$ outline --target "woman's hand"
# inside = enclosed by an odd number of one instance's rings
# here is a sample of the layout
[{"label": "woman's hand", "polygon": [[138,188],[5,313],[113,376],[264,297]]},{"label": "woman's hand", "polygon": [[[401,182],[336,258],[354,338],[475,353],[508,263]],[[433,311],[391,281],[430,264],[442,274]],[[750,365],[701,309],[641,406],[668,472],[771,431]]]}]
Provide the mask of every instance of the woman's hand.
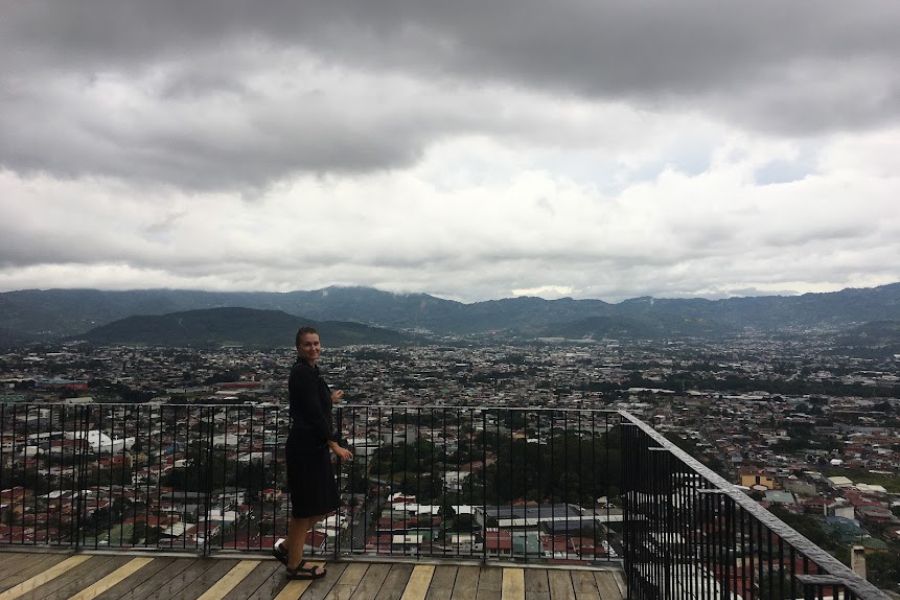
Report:
[{"label": "woman's hand", "polygon": [[331,448],[332,452],[341,460],[348,461],[352,459],[353,455],[350,451],[336,443],[332,443]]},{"label": "woman's hand", "polygon": [[336,404],[340,402],[344,395],[344,392],[341,390],[336,390],[331,392],[331,400],[332,404]]}]

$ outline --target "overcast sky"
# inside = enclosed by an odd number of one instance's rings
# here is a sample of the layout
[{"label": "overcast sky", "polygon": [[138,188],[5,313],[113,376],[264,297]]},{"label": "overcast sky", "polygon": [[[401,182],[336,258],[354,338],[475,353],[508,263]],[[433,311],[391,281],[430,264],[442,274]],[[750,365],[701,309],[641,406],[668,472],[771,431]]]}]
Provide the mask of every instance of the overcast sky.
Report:
[{"label": "overcast sky", "polygon": [[93,287],[105,289],[171,288],[284,291],[359,284],[397,292],[421,292],[466,301],[525,295],[616,300],[643,295],[671,297],[795,293],[877,285],[900,280],[900,2],[636,0],[614,4],[595,0],[275,0],[0,0],[0,289]]}]

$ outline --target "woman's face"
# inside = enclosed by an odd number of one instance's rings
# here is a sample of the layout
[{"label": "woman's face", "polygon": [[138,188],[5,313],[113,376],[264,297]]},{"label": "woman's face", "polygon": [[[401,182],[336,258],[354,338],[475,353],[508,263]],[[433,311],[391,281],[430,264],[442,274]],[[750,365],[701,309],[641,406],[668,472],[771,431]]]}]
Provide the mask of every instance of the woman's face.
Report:
[{"label": "woman's face", "polygon": [[307,333],[301,336],[300,342],[297,348],[300,357],[311,365],[315,365],[319,358],[321,352],[320,339],[318,334]]}]

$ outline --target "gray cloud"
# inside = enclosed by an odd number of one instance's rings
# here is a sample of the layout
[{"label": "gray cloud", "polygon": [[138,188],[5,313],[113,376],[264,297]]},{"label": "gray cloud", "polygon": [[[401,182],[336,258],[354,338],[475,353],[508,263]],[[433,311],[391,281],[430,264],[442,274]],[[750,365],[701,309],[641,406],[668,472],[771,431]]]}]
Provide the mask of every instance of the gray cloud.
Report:
[{"label": "gray cloud", "polygon": [[340,284],[372,285],[395,291],[425,291],[470,301],[532,291],[614,299],[646,294],[675,296],[822,289],[897,280],[900,228],[897,214],[900,96],[900,3],[811,1],[722,4],[710,0],[609,2],[509,0],[443,2],[414,0],[216,1],[32,0],[6,3],[0,23],[0,289],[41,286],[179,287],[286,290]]},{"label": "gray cloud", "polygon": [[[790,136],[895,123],[900,112],[900,35],[900,5],[870,0],[859,3],[775,2],[724,4],[706,1],[609,3],[512,1],[442,3],[401,0],[288,2],[198,1],[78,0],[64,3],[36,0],[6,4],[0,26],[0,165],[22,172],[47,172],[66,177],[100,174],[196,189],[263,186],[293,172],[348,173],[405,167],[420,159],[430,145],[449,136],[480,132],[546,142],[547,126],[517,113],[488,96],[511,88],[546,96],[545,113],[557,110],[551,98],[579,98],[585,102],[627,102],[648,111],[703,111],[732,125]],[[599,132],[589,129],[585,138],[596,141]],[[309,63],[297,71],[298,56]]]}]

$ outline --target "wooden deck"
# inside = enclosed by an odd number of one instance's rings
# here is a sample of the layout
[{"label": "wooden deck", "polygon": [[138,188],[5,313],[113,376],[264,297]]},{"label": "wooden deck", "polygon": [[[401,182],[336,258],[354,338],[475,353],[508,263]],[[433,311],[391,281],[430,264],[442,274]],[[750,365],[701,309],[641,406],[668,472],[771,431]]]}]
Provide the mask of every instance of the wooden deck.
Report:
[{"label": "wooden deck", "polygon": [[438,565],[391,562],[343,562],[327,564],[327,576],[315,581],[287,581],[282,564],[274,560],[260,559],[147,557],[121,554],[52,554],[0,552],[0,600],[111,600],[115,599],[228,600],[251,599],[358,600],[622,600],[624,589],[621,570],[564,570],[535,568]]}]

